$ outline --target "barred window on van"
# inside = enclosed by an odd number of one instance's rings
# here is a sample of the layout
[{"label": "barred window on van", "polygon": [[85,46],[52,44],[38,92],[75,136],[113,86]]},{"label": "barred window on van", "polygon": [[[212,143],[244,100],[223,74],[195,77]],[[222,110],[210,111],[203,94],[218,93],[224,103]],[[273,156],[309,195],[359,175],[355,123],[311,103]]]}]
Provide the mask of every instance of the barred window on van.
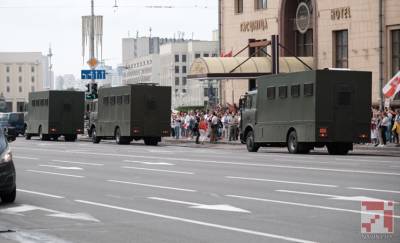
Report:
[{"label": "barred window on van", "polygon": [[275,92],[275,87],[268,87],[267,90],[267,98],[270,99],[275,99],[275,94],[276,90]]},{"label": "barred window on van", "polygon": [[314,86],[312,83],[310,84],[304,84],[304,96],[313,96]]},{"label": "barred window on van", "polygon": [[287,98],[288,88],[288,86],[280,86],[279,89],[279,97],[283,99],[283,98]]},{"label": "barred window on van", "polygon": [[128,95],[124,95],[124,104],[129,104],[130,102],[130,96]]},{"label": "barred window on van", "polygon": [[291,96],[294,97],[299,97],[300,95],[300,85],[292,85],[291,88]]},{"label": "barred window on van", "polygon": [[117,103],[118,105],[122,105],[122,96],[117,96]]},{"label": "barred window on van", "polygon": [[43,99],[41,99],[40,102],[40,106],[44,106],[44,104],[45,100]]},{"label": "barred window on van", "polygon": [[45,99],[44,101],[44,105],[47,106],[48,106],[48,99]]},{"label": "barred window on van", "polygon": [[115,96],[111,96],[113,97],[110,97],[110,105],[115,105],[116,101],[116,97]]},{"label": "barred window on van", "polygon": [[103,103],[104,105],[108,105],[109,103],[109,97],[103,97]]}]

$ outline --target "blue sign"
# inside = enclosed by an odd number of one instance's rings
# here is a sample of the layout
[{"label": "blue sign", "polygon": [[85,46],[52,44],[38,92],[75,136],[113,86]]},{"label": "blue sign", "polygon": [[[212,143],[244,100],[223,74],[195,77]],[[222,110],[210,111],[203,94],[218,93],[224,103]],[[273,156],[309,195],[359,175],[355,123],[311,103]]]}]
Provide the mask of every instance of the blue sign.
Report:
[{"label": "blue sign", "polygon": [[81,70],[81,79],[85,80],[86,79],[106,79],[106,71],[104,70]]}]

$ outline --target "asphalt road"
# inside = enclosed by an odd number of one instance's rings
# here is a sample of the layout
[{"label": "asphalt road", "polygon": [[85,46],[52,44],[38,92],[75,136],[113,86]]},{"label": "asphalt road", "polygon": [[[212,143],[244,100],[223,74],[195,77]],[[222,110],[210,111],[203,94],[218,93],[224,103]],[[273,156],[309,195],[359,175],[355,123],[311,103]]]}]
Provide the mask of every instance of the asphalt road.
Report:
[{"label": "asphalt road", "polygon": [[[17,198],[14,204],[0,205],[0,242],[163,242],[247,242],[369,242],[361,232],[361,216],[370,217],[372,212],[361,212],[361,201],[388,200],[400,202],[400,157],[375,155],[370,151],[343,156],[329,156],[324,151],[307,155],[292,155],[281,149],[264,149],[256,153],[248,153],[243,146],[229,145],[212,148],[208,146],[189,147],[174,145],[163,145],[154,147],[135,144],[120,146],[110,142],[95,144],[83,141],[73,143],[57,142],[27,141],[20,138],[11,144],[17,173]],[[400,242],[400,205],[394,204],[394,234],[371,236],[386,237],[378,242]]]}]

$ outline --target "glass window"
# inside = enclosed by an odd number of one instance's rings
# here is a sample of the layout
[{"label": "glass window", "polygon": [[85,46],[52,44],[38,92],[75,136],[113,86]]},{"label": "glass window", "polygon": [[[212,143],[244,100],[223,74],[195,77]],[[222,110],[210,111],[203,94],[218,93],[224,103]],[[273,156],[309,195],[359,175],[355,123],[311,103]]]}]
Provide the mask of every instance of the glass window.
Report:
[{"label": "glass window", "polygon": [[10,91],[10,87],[8,85],[6,88],[7,93],[11,92]]},{"label": "glass window", "polygon": [[108,105],[109,103],[109,97],[103,97],[103,103],[104,105]]},{"label": "glass window", "polygon": [[47,106],[48,106],[48,99],[45,99],[44,101],[44,105]]},{"label": "glass window", "polygon": [[31,71],[32,73],[35,72],[35,67],[33,66],[31,66]]},{"label": "glass window", "polygon": [[22,76],[19,76],[18,79],[19,83],[22,83]]},{"label": "glass window", "polygon": [[33,86],[31,86],[31,92],[34,92],[35,91],[35,87]]},{"label": "glass window", "polygon": [[32,83],[35,82],[35,77],[33,76],[32,75],[31,80]]},{"label": "glass window", "polygon": [[6,68],[6,72],[9,73],[10,71],[10,67],[8,65]]},{"label": "glass window", "polygon": [[179,66],[175,66],[175,73],[179,73]]},{"label": "glass window", "polygon": [[22,67],[20,65],[18,68],[18,72],[22,72]]},{"label": "glass window", "polygon": [[186,69],[188,68],[186,66],[182,66],[182,73],[186,73],[188,71]]},{"label": "glass window", "polygon": [[179,77],[175,77],[175,84],[177,87],[180,83],[180,78]]},{"label": "glass window", "polygon": [[208,53],[204,53],[203,56],[204,57],[209,57],[209,54]]},{"label": "glass window", "polygon": [[292,85],[291,88],[291,96],[294,97],[299,97],[300,95],[300,85]]},{"label": "glass window", "polygon": [[208,97],[208,88],[204,88],[204,94],[203,92],[204,97]]},{"label": "glass window", "polygon": [[183,86],[187,85],[187,77],[183,77],[182,80],[182,85],[185,85]]},{"label": "glass window", "polygon": [[236,15],[237,14],[243,13],[243,0],[234,0],[234,6]]},{"label": "glass window", "polygon": [[175,55],[175,62],[179,62],[179,55]]},{"label": "glass window", "polygon": [[297,31],[296,32],[296,37],[295,35],[296,41],[296,48],[295,50],[296,56],[313,56],[313,31],[314,30],[310,29],[305,33],[303,34]]},{"label": "glass window", "polygon": [[216,53],[212,53],[212,57],[217,57],[219,55]]},{"label": "glass window", "polygon": [[130,96],[129,95],[125,95],[124,98],[124,104],[130,104]]},{"label": "glass window", "polygon": [[45,99],[40,99],[40,106],[44,106],[45,101],[43,100]]},{"label": "glass window", "polygon": [[200,58],[201,56],[201,54],[200,53],[196,53],[195,56],[195,58]]},{"label": "glass window", "polygon": [[266,9],[267,7],[267,0],[255,0],[255,8],[258,9]]},{"label": "glass window", "polygon": [[21,94],[22,90],[22,86],[19,86],[19,91]]},{"label": "glass window", "polygon": [[186,93],[188,91],[186,89],[182,89],[182,93]]},{"label": "glass window", "polygon": [[304,96],[313,96],[313,92],[314,90],[313,86],[315,86],[311,83],[312,84],[304,84]]},{"label": "glass window", "polygon": [[[391,76],[394,76],[399,70],[400,72],[400,29],[396,29],[398,30],[392,30],[391,33]],[[393,98],[396,100],[400,100],[400,92],[396,94],[397,95]]]},{"label": "glass window", "polygon": [[182,62],[186,62],[186,58],[187,56],[186,55],[182,55]]},{"label": "glass window", "polygon": [[268,87],[267,90],[267,98],[270,99],[275,99],[275,94],[276,90],[275,92],[275,87]]},{"label": "glass window", "polygon": [[288,88],[287,86],[280,86],[278,90],[279,94],[279,97],[282,98],[287,98],[287,94]]},{"label": "glass window", "polygon": [[6,82],[9,83],[10,81],[10,77],[8,75],[6,78]]},{"label": "glass window", "polygon": [[335,61],[334,63],[336,68],[348,68],[348,31],[346,30],[343,30],[339,31],[334,31],[335,49],[335,53],[334,58],[335,56]]},{"label": "glass window", "polygon": [[113,97],[110,97],[110,105],[115,105],[116,101],[116,97],[115,96],[111,96]]},{"label": "glass window", "polygon": [[123,100],[122,96],[117,96],[117,103],[118,105],[122,105]]}]

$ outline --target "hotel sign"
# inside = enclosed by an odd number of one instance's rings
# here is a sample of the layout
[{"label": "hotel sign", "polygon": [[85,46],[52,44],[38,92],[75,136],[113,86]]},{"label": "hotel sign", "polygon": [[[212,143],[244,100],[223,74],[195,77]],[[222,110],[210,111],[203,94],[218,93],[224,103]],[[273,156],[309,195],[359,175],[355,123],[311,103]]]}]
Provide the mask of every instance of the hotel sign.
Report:
[{"label": "hotel sign", "polygon": [[240,26],[240,31],[243,32],[252,32],[257,31],[264,30],[268,29],[268,26],[267,19],[258,19],[260,20],[246,21],[241,23]]},{"label": "hotel sign", "polygon": [[331,19],[333,20],[337,20],[350,19],[351,17],[351,11],[350,7],[343,7],[339,8],[331,9]]},{"label": "hotel sign", "polygon": [[298,6],[297,10],[296,11],[296,21],[295,19],[297,29],[300,33],[305,34],[309,28],[311,20],[311,14],[310,10],[308,6],[305,2],[301,2]]}]

